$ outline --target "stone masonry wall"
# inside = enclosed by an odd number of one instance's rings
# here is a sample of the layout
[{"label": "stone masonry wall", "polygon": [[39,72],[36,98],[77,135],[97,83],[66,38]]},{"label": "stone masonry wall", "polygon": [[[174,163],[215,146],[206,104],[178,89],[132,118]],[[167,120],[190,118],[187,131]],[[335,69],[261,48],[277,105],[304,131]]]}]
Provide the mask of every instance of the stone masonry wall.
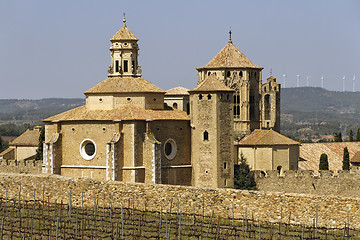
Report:
[{"label": "stone masonry wall", "polygon": [[263,172],[259,171],[255,171],[255,180],[259,191],[271,191],[291,193],[297,193],[338,196],[351,197],[356,197],[360,198],[360,174],[359,170],[332,172],[334,171],[322,171],[315,173],[309,170],[304,171],[304,170],[292,171],[285,171],[280,177],[277,171],[267,171]]},{"label": "stone masonry wall", "polygon": [[42,172],[42,160],[13,160],[1,159],[0,162],[0,172],[7,173],[28,173],[37,174]]},{"label": "stone masonry wall", "polygon": [[231,217],[234,203],[234,216],[241,219],[246,211],[248,217],[253,216],[255,220],[266,220],[276,222],[280,222],[280,212],[283,212],[283,222],[312,225],[317,209],[318,213],[318,226],[343,227],[348,211],[350,222],[350,227],[360,228],[360,198],[353,198],[304,194],[295,194],[257,191],[243,191],[231,189],[218,189],[165,185],[144,184],[104,181],[97,181],[89,179],[79,179],[50,175],[0,174],[0,194],[4,199],[7,192],[9,198],[18,198],[21,183],[21,195],[28,199],[33,199],[34,189],[36,189],[36,199],[42,200],[43,189],[45,193],[45,199],[51,202],[58,201],[69,202],[70,192],[73,206],[81,206],[81,196],[83,192],[84,206],[92,207],[94,200],[94,195],[98,199],[100,207],[104,196],[107,204],[111,201],[115,207],[124,206],[130,206],[134,197],[135,208],[159,211],[162,205],[164,211],[169,210],[171,199],[173,204],[173,212],[179,199],[180,212],[193,213],[193,206],[198,214],[202,214],[203,205],[205,215],[210,215],[212,210],[216,216]]}]

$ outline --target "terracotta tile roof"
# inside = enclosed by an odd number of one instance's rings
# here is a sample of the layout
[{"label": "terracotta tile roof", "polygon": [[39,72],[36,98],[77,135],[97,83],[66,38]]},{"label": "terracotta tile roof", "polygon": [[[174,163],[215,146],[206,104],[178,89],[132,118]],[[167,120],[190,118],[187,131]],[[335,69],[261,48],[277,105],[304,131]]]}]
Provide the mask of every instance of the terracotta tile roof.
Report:
[{"label": "terracotta tile roof", "polygon": [[185,87],[178,86],[178,87],[170,89],[167,91],[166,91],[165,95],[189,95],[189,89],[183,88]]},{"label": "terracotta tile roof", "polygon": [[138,40],[138,39],[127,27],[125,23],[120,30],[110,39],[110,41],[125,40]]},{"label": "terracotta tile roof", "polygon": [[204,66],[200,68],[196,68],[199,70],[199,69],[208,68],[254,68],[263,69],[262,67],[254,65],[234,44],[230,41],[217,55]]},{"label": "terracotta tile roof", "polygon": [[110,121],[117,120],[190,120],[189,116],[183,111],[175,109],[171,110],[147,110],[136,107],[132,105],[128,105],[123,107],[119,109],[107,110],[87,110],[85,105],[59,114],[43,120],[44,122],[57,121],[94,121],[98,120],[99,121],[106,120]]},{"label": "terracotta tile roof", "polygon": [[252,133],[241,140],[235,145],[247,145],[245,146],[252,145],[300,145],[300,143],[289,138],[275,131],[271,130],[261,130],[257,129],[252,132]]},{"label": "terracotta tile roof", "polygon": [[103,81],[85,92],[85,94],[92,93],[133,93],[142,92],[140,93],[148,92],[155,93],[153,92],[161,93],[165,93],[165,91],[163,90],[151,83],[142,78],[138,77],[109,77]]},{"label": "terracotta tile roof", "polygon": [[358,152],[357,151],[351,159],[350,162],[360,162],[360,151],[359,151]]},{"label": "terracotta tile roof", "polygon": [[360,163],[360,151],[356,152],[352,158],[351,158],[350,162],[355,163]]},{"label": "terracotta tile roof", "polygon": [[28,129],[22,134],[18,137],[9,143],[10,146],[38,146],[39,141],[40,131],[36,130],[30,130]]},{"label": "terracotta tile roof", "polygon": [[319,161],[321,153],[325,153],[328,155],[329,169],[332,170],[342,170],[343,150],[347,146],[349,153],[350,159],[352,159],[356,152],[360,151],[360,142],[331,142],[329,143],[302,143],[300,147],[300,157],[306,161],[299,161],[299,167],[300,169],[317,171],[319,168]]},{"label": "terracotta tile roof", "polygon": [[233,92],[234,90],[228,87],[215,76],[214,75],[210,75],[202,82],[196,87],[188,92],[216,92],[220,91],[224,92]]}]

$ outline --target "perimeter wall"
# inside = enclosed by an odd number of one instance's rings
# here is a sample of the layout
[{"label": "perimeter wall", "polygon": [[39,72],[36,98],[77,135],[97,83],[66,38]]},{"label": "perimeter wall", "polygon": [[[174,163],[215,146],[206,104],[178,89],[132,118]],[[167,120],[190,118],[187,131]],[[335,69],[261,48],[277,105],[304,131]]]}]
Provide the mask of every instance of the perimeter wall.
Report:
[{"label": "perimeter wall", "polygon": [[360,173],[358,169],[353,169],[350,171],[320,171],[316,172],[309,170],[301,171],[303,170],[294,171],[290,170],[284,171],[280,176],[277,171],[254,171],[255,175],[255,180],[259,191],[268,191],[292,193],[297,193],[338,196],[351,197],[356,197],[360,198]]},{"label": "perimeter wall", "polygon": [[18,198],[20,193],[22,198],[33,199],[35,190],[35,198],[40,200],[44,197],[45,201],[54,202],[56,198],[58,202],[69,202],[71,194],[72,206],[81,206],[83,198],[83,206],[92,207],[96,199],[100,207],[104,199],[105,204],[116,206],[131,206],[133,199],[136,208],[159,211],[162,207],[163,211],[169,211],[171,202],[174,212],[177,207],[177,201],[179,201],[179,211],[193,213],[194,209],[199,215],[204,211],[205,215],[210,215],[212,210],[216,216],[231,217],[233,209],[236,218],[242,218],[246,212],[248,217],[252,217],[256,220],[266,220],[279,223],[281,211],[283,216],[282,221],[287,223],[312,225],[318,211],[318,226],[337,227],[342,227],[349,214],[350,226],[360,229],[360,198],[353,198],[326,196],[255,191],[243,191],[231,189],[215,189],[165,185],[143,184],[133,184],[121,182],[103,181],[97,181],[89,179],[80,179],[70,178],[53,175],[43,175],[7,174],[1,173],[0,178],[0,195],[4,200],[7,192],[8,198]]}]

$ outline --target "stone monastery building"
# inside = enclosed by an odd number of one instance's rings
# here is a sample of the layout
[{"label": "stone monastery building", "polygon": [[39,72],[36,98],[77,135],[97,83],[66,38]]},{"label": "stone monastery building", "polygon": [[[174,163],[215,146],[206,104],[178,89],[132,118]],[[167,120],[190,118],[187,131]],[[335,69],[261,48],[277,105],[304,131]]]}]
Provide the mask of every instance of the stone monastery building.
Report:
[{"label": "stone monastery building", "polygon": [[280,130],[280,84],[272,77],[268,78],[266,83],[262,84],[262,67],[256,66],[234,46],[230,38],[225,47],[205,66],[198,68],[198,86],[190,91],[179,86],[166,92],[141,77],[141,68],[138,62],[138,38],[127,28],[125,18],[123,26],[110,40],[111,64],[108,70],[108,78],[85,92],[86,105],[68,111],[51,117],[44,120],[46,131],[44,153],[43,172],[76,177],[87,177],[108,180],[134,182],[191,185],[203,187],[233,187],[234,164],[237,164],[235,142],[248,135],[255,129],[267,129]]}]

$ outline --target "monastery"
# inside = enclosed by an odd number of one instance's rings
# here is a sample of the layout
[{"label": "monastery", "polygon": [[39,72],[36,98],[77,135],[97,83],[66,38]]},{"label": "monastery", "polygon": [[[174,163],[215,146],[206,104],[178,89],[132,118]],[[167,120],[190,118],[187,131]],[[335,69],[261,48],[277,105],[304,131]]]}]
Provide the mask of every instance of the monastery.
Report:
[{"label": "monastery", "polygon": [[110,40],[111,63],[108,69],[108,78],[85,92],[86,100],[85,105],[45,119],[45,135],[43,172],[75,177],[83,177],[130,182],[155,183],[227,188],[233,187],[234,166],[237,162],[239,154],[245,154],[254,170],[297,169],[297,161],[299,144],[279,134],[280,128],[280,85],[274,77],[270,77],[262,84],[262,67],[256,66],[232,43],[231,34],[228,43],[207,65],[198,68],[198,86],[191,90],[180,87],[164,91],[141,77],[142,72],[138,60],[138,39],[128,28],[124,17],[123,26]]}]

